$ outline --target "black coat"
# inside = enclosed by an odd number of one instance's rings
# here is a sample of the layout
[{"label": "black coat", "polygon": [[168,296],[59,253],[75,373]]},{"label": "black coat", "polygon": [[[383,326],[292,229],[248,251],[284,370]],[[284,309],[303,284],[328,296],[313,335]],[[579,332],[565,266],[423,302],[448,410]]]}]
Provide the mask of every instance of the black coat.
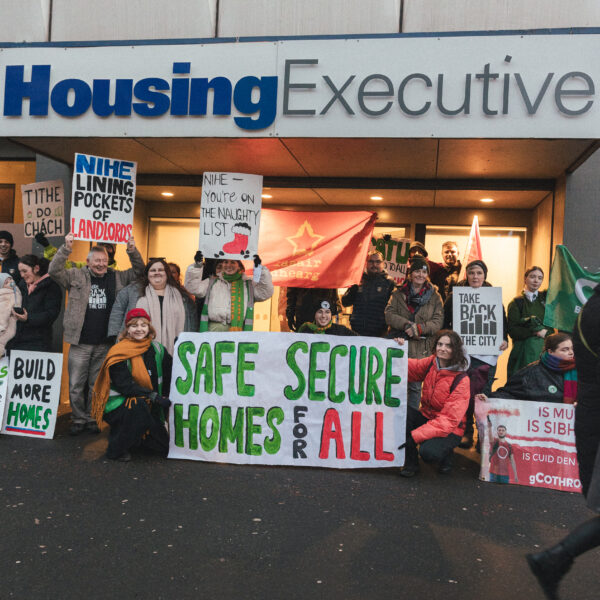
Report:
[{"label": "black coat", "polygon": [[519,370],[510,377],[504,386],[492,393],[490,397],[533,401],[563,403],[563,396],[564,384],[563,373],[550,370],[539,361],[535,361]]},{"label": "black coat", "polygon": [[30,295],[27,290],[27,285],[24,281],[20,281],[19,286],[22,296],[22,306],[27,311],[28,317],[27,321],[17,321],[17,333],[9,345],[10,349],[17,349],[50,352],[52,348],[52,325],[60,313],[63,300],[62,291],[59,285],[48,277],[39,282],[35,290]]},{"label": "black coat", "polygon": [[353,306],[353,311],[350,317],[350,325],[355,332],[362,336],[382,337],[388,328],[385,319],[385,309],[392,293],[396,286],[395,282],[384,272],[373,275],[367,273],[363,274],[360,284],[351,286],[343,296],[341,301],[343,306]]},{"label": "black coat", "polygon": [[11,249],[8,258],[2,261],[1,262],[1,272],[10,274],[13,279],[17,284],[21,281],[21,277],[18,268],[19,258],[16,254],[15,250]]}]

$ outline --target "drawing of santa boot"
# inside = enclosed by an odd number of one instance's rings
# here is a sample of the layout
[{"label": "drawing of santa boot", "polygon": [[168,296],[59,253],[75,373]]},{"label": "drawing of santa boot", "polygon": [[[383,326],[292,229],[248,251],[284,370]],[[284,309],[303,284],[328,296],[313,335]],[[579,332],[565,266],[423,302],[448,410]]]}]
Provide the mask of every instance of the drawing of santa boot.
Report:
[{"label": "drawing of santa boot", "polygon": [[247,223],[237,223],[231,228],[234,235],[233,240],[223,245],[222,250],[228,254],[239,254],[246,257],[250,254],[247,250],[251,228]]}]

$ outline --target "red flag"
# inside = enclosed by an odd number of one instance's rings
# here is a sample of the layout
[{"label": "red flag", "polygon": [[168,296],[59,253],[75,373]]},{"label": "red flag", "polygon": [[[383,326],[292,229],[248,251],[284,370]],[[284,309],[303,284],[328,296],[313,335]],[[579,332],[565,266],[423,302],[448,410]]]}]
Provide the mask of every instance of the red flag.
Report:
[{"label": "red flag", "polygon": [[360,281],[364,268],[376,217],[376,213],[365,211],[331,212],[302,212],[268,209],[263,208],[261,216],[259,250],[262,262],[272,273],[274,285],[281,286],[311,288],[330,288],[347,287]]},{"label": "red flag", "polygon": [[[474,215],[474,217],[462,265],[463,271],[466,266],[468,264],[474,260],[483,260],[481,248],[481,241],[478,221],[478,217]],[[467,275],[463,272],[463,278]]]}]

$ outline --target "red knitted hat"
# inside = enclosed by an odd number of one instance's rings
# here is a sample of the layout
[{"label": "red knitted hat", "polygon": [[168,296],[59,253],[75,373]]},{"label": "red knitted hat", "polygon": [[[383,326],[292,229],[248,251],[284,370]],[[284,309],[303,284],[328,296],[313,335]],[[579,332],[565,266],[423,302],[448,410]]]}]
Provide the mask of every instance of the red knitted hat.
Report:
[{"label": "red knitted hat", "polygon": [[133,308],[126,314],[125,323],[126,326],[132,319],[139,318],[143,318],[150,322],[151,322],[150,316],[148,314],[144,309],[140,308]]}]

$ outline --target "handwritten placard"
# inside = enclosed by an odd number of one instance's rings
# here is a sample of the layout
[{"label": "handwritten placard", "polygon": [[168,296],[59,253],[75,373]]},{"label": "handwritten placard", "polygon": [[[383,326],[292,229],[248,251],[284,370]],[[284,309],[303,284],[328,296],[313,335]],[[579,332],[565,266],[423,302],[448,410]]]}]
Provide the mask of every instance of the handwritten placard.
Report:
[{"label": "handwritten placard", "polygon": [[41,233],[45,236],[65,236],[64,219],[64,187],[61,179],[22,185],[21,190],[23,208],[24,228],[24,237],[33,238],[36,234]]}]

